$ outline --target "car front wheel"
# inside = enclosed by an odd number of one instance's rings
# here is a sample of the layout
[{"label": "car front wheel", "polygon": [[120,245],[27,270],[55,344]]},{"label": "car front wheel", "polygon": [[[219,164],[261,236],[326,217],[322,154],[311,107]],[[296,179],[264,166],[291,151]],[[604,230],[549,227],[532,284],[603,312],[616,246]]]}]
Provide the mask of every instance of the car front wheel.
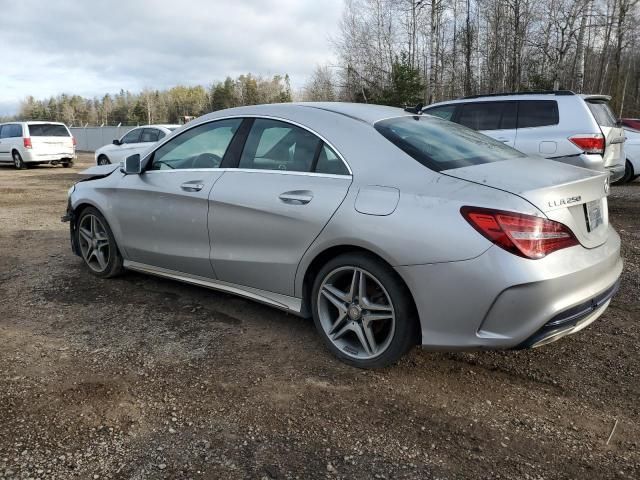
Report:
[{"label": "car front wheel", "polygon": [[92,207],[89,207],[83,210],[78,220],[76,231],[78,245],[83,259],[92,274],[104,278],[108,278],[113,277],[121,273],[123,269],[123,260],[118,249],[112,232],[106,220],[98,210]]},{"label": "car front wheel", "polygon": [[393,364],[415,344],[418,336],[417,320],[409,293],[398,276],[390,267],[371,255],[357,253],[340,255],[326,264],[316,276],[312,292],[312,307],[314,322],[327,347],[342,361],[359,368],[378,368]]},{"label": "car front wheel", "polygon": [[98,157],[97,164],[100,165],[107,165],[111,163],[109,159],[105,155],[101,155]]}]

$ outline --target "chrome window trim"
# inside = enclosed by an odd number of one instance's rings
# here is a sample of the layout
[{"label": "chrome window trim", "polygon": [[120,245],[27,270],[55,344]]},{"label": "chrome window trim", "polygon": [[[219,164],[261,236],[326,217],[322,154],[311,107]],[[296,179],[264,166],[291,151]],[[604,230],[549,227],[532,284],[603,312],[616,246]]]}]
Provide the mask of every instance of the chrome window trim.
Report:
[{"label": "chrome window trim", "polygon": [[[208,123],[222,120],[252,118],[276,120],[296,126],[305,130],[311,133],[317,137],[333,150],[346,167],[350,175],[339,175],[343,177],[353,176],[353,172],[349,164],[337,148],[323,136],[316,131],[295,121],[276,116],[252,114],[239,114],[220,117],[203,121],[184,130],[180,130],[179,135],[168,135],[161,144],[159,144],[141,160],[145,161],[167,142],[176,137],[192,129]],[[243,169],[231,168],[230,170],[270,171],[274,170]],[[314,174],[317,172],[285,172],[288,173]],[[194,170],[213,170],[211,169],[191,169]],[[321,175],[336,175],[330,174],[318,174]],[[189,169],[183,169],[179,171],[191,170]],[[177,132],[175,130],[171,133]]]},{"label": "chrome window trim", "polygon": [[327,174],[323,173],[290,171],[269,169],[251,169],[229,168],[192,168],[190,169],[175,169],[153,170],[145,171],[144,174],[168,173],[187,172],[231,172],[254,173],[259,173],[302,176],[319,177],[333,178],[352,179],[352,175]]}]

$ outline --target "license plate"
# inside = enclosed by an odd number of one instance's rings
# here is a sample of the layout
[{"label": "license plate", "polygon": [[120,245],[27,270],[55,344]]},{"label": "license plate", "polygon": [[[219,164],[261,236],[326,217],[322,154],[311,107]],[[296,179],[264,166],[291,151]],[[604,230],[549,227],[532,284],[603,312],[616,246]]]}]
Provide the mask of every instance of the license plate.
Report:
[{"label": "license plate", "polygon": [[585,213],[587,224],[587,230],[590,232],[594,231],[595,229],[603,223],[602,206],[601,200],[595,200],[584,204]]}]

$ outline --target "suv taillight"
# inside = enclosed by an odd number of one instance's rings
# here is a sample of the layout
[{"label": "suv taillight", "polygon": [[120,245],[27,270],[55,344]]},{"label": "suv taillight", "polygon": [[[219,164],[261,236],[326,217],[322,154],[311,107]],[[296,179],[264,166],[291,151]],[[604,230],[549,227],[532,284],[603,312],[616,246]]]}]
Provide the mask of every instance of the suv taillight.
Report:
[{"label": "suv taillight", "polygon": [[563,224],[539,217],[512,212],[476,207],[465,206],[461,208],[461,213],[468,222],[480,233],[489,240],[500,247],[516,255],[531,259],[540,259],[557,250],[580,244],[571,230]]},{"label": "suv taillight", "polygon": [[24,148],[32,148],[32,144],[31,139],[30,137],[25,137],[24,136],[23,141]]},{"label": "suv taillight", "polygon": [[571,142],[586,153],[595,154],[604,154],[605,146],[605,137],[601,134],[581,134],[583,135],[578,135],[568,138]]},{"label": "suv taillight", "polygon": [[75,136],[70,137],[72,138],[72,145],[75,147],[77,144],[77,138],[76,140]]}]

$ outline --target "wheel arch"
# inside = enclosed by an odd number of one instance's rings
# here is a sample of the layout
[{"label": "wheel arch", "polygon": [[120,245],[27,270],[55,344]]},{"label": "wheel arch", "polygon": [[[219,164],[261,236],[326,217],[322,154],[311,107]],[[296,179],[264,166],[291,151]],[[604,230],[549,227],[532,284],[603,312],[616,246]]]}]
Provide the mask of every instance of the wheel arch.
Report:
[{"label": "wheel arch", "polygon": [[[406,282],[399,272],[392,266],[390,262],[377,253],[370,249],[364,247],[351,244],[343,244],[329,247],[317,253],[305,269],[302,281],[302,309],[301,314],[306,317],[311,317],[311,292],[316,276],[324,265],[332,259],[340,255],[350,253],[358,253],[365,254],[372,257],[386,265],[394,272],[401,285],[406,291],[410,298],[416,321],[420,322],[416,304],[414,297]],[[421,342],[421,334],[422,328],[417,328],[418,334],[417,342]]]}]

